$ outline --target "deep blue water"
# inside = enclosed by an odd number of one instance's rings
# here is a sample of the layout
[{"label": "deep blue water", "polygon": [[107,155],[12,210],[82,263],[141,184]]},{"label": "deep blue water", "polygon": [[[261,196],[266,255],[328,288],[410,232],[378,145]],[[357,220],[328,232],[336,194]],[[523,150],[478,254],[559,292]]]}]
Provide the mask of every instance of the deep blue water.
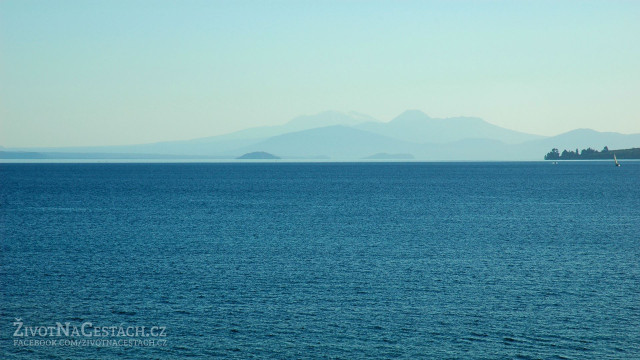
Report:
[{"label": "deep blue water", "polygon": [[[619,169],[606,162],[567,162],[556,165],[541,163],[359,163],[139,164],[0,164],[0,286],[0,353],[2,359],[63,358],[353,358],[513,358],[640,359],[640,162],[625,162]],[[91,323],[95,326],[166,326],[166,346],[16,346],[16,318],[29,327]]]}]

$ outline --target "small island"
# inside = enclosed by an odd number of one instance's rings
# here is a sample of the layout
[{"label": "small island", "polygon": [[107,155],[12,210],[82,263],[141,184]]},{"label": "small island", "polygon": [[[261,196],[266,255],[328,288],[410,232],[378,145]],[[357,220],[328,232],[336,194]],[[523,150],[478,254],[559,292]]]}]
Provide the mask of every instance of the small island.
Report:
[{"label": "small island", "polygon": [[238,159],[280,159],[280,157],[274,155],[266,152],[258,151],[260,152],[253,152],[245,154],[239,157],[236,158]]},{"label": "small island", "polygon": [[396,154],[382,153],[378,153],[364,158],[362,159],[390,160],[410,160],[415,158],[412,154],[404,153]]},{"label": "small island", "polygon": [[602,151],[598,151],[591,148],[584,149],[580,152],[577,148],[575,151],[569,151],[565,149],[561,154],[557,148],[554,148],[548,153],[544,157],[545,160],[602,160],[613,159],[615,153],[616,159],[640,159],[640,148],[636,148],[613,150],[609,150],[607,146],[605,146]]}]

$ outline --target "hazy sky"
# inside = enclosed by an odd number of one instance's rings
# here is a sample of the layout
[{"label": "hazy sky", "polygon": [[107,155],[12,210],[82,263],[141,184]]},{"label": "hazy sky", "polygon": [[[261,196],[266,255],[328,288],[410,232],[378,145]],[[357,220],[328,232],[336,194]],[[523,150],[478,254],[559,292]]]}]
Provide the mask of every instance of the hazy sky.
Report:
[{"label": "hazy sky", "polygon": [[113,145],[184,139],[220,134],[252,126],[281,124],[296,116],[328,110],[360,111],[386,122],[406,109],[419,109],[434,117],[477,116],[497,125],[536,134],[553,135],[579,127],[640,134],[640,1],[315,1],[116,1],[56,1],[0,0],[0,146]]}]

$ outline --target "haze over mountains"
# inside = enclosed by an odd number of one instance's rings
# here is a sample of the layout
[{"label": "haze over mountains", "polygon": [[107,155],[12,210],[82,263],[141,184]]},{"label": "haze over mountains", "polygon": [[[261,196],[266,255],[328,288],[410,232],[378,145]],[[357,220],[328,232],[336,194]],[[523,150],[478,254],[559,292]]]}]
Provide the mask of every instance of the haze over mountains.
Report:
[{"label": "haze over mountains", "polygon": [[[168,158],[224,158],[233,159],[251,152],[266,152],[285,159],[321,159],[354,160],[375,157],[381,154],[403,154],[404,158],[413,158],[419,160],[540,160],[552,148],[566,149],[587,148],[602,149],[605,145],[612,149],[640,147],[640,134],[629,135],[585,129],[579,129],[551,137],[529,134],[503,128],[474,117],[432,118],[418,110],[409,110],[388,122],[380,122],[364,114],[329,111],[314,115],[297,117],[283,125],[251,128],[223,135],[188,140],[125,146],[5,149],[2,157],[45,158],[160,158],[164,155]],[[14,151],[31,152],[22,156]]]}]

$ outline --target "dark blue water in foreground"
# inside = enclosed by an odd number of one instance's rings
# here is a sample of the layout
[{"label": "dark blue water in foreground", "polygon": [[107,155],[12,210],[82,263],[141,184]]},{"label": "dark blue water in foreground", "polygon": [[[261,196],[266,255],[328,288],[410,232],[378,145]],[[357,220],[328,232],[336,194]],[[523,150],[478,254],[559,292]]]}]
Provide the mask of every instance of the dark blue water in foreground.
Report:
[{"label": "dark blue water in foreground", "polygon": [[[0,260],[0,354],[3,359],[62,358],[342,358],[515,358],[640,359],[640,162],[626,162],[618,169],[608,162],[579,162],[571,163],[424,163],[306,164],[0,164],[1,255]],[[16,317],[26,327],[44,327],[67,322],[73,325],[167,327],[163,345],[105,346],[76,345],[58,346],[16,345],[15,340],[88,340],[87,336],[14,336]],[[101,340],[124,339],[110,334]]]}]

